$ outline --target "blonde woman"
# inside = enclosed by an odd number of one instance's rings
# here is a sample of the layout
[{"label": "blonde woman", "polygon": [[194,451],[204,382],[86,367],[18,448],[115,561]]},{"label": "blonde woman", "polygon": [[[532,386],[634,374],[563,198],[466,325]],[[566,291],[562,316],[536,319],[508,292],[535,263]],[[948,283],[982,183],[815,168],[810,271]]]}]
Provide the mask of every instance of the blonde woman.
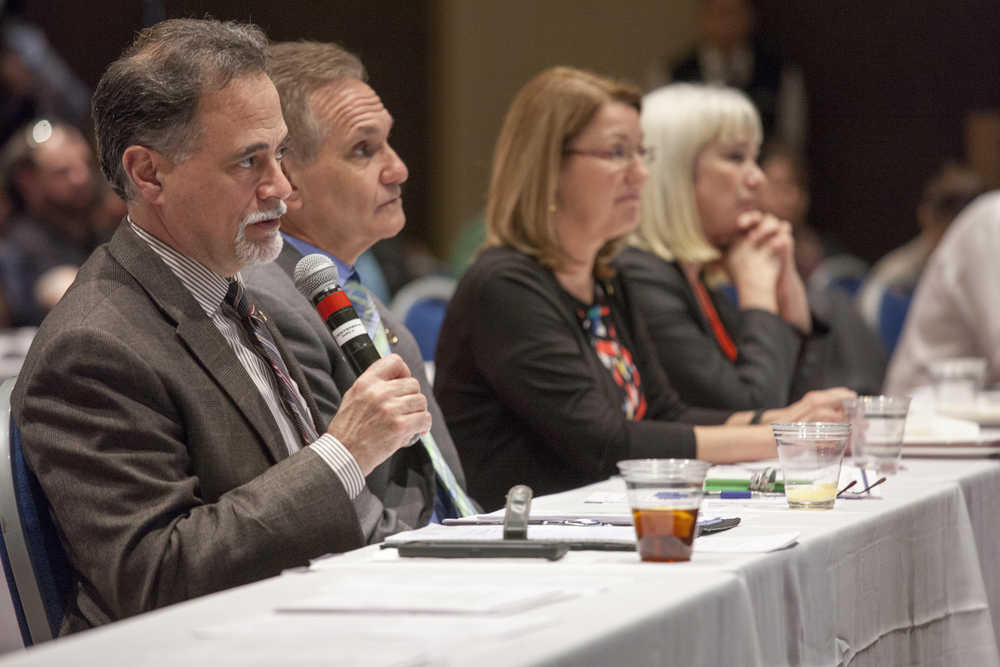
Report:
[{"label": "blonde woman", "polygon": [[[641,226],[631,239],[633,245],[616,263],[634,292],[636,308],[642,313],[664,371],[684,401],[693,404],[733,410],[758,410],[785,405],[811,384],[818,383],[819,349],[809,344],[815,330],[803,283],[797,271],[790,223],[761,212],[760,197],[766,178],[757,163],[762,127],[755,107],[742,93],[728,88],[674,83],[645,97],[641,123],[646,143],[657,154],[641,202]],[[711,289],[706,279],[712,269],[726,275],[736,289],[738,304]]]},{"label": "blonde woman", "polygon": [[[495,151],[486,220],[488,246],[464,275],[450,303],[438,344],[435,392],[462,459],[470,494],[489,510],[503,505],[505,492],[516,483],[529,484],[537,494],[556,492],[613,475],[617,460],[640,457],[696,457],[718,462],[775,457],[775,444],[768,429],[760,426],[695,426],[691,424],[748,424],[754,414],[692,408],[680,401],[660,369],[629,292],[610,265],[628,234],[638,226],[640,194],[648,176],[648,158],[639,125],[640,94],[633,86],[582,71],[563,67],[543,71],[521,89],[508,111]],[[830,393],[767,415],[772,419],[831,415],[838,397]]]}]

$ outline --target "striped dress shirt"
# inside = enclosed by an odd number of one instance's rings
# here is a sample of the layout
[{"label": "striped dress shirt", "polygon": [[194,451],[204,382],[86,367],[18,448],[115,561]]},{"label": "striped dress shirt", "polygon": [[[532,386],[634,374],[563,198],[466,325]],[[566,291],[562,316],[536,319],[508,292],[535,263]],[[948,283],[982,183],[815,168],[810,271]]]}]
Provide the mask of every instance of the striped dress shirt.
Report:
[{"label": "striped dress shirt", "polygon": [[[185,256],[130,221],[131,228],[166,264],[195,299],[232,349],[264,400],[278,426],[289,454],[296,452],[300,447],[301,438],[283,407],[272,368],[244,340],[242,325],[225,314],[222,305],[228,289],[227,280],[196,261]],[[364,488],[365,480],[360,467],[351,452],[331,434],[325,433],[309,445],[334,472],[352,499],[358,496]],[[238,274],[233,279],[243,282]]]}]

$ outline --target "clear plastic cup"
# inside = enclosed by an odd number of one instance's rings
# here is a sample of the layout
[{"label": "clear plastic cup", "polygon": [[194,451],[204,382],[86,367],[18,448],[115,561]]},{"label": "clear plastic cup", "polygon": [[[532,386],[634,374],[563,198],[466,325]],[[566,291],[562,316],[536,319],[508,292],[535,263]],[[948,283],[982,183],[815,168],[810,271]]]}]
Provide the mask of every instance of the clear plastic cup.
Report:
[{"label": "clear plastic cup", "polygon": [[772,423],[772,431],[776,440],[784,479],[785,496],[789,507],[796,509],[832,509],[836,498],[842,461],[851,429],[850,424],[823,422]]},{"label": "clear plastic cup", "polygon": [[985,358],[965,357],[960,358],[940,359],[930,362],[929,371],[934,389],[935,401],[939,404],[955,405],[966,407],[976,403],[979,394],[983,387],[987,365]]},{"label": "clear plastic cup", "polygon": [[850,441],[853,462],[857,467],[874,469],[877,473],[885,475],[895,474],[899,470],[903,444],[903,437],[910,401],[909,397],[881,396],[862,396],[844,400],[843,404],[849,423],[853,426]]},{"label": "clear plastic cup", "polygon": [[618,467],[626,485],[636,532],[639,556],[643,561],[674,562],[690,560],[694,540],[697,530],[697,518],[704,491],[704,480],[711,463],[690,459],[640,459],[620,461]]}]

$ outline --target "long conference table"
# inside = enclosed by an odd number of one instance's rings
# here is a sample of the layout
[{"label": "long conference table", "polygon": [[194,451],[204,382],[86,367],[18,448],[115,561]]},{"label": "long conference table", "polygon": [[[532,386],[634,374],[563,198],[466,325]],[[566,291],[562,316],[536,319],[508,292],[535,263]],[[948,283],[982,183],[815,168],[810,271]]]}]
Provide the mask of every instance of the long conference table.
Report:
[{"label": "long conference table", "polygon": [[[164,609],[7,656],[1,665],[338,665],[800,665],[1000,665],[1000,461],[971,459],[904,459],[905,470],[880,486],[875,498],[838,501],[833,511],[790,510],[772,498],[741,500],[721,509],[741,515],[742,525],[726,533],[701,538],[689,563],[640,563],[636,552],[572,551],[561,560],[399,558],[395,550],[375,546],[315,561],[310,567]],[[622,493],[623,482],[616,479],[535,500],[532,513],[578,512],[590,498]],[[752,537],[798,532],[793,545],[767,553],[717,553],[697,548],[722,535]]]}]

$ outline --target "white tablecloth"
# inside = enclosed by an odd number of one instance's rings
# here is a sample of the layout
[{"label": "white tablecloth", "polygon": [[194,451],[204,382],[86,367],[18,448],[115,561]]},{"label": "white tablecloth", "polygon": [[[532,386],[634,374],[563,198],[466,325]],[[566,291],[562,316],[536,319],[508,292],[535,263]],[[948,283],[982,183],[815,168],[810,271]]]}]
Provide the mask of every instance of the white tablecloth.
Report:
[{"label": "white tablecloth", "polygon": [[[768,554],[715,554],[696,551],[690,564],[642,564],[632,552],[572,552],[561,561],[400,559],[392,552],[369,548],[319,562],[307,573],[294,573],[175,606],[8,657],[2,664],[44,665],[307,664],[436,665],[838,665],[1000,665],[989,603],[1000,600],[995,564],[1000,553],[996,508],[1000,498],[1000,466],[991,461],[906,461],[907,470],[880,487],[882,499],[839,501],[833,511],[792,511],[772,502],[736,501],[743,523],[737,530],[751,535],[798,530],[800,542],[791,548]],[[575,597],[498,616],[275,612],[276,607],[301,600],[333,582],[441,581],[441,577],[457,586],[470,581],[530,581],[540,585],[563,578]],[[579,507],[592,490],[622,490],[621,481],[611,480],[598,486],[536,500],[534,508],[545,512]]]}]

